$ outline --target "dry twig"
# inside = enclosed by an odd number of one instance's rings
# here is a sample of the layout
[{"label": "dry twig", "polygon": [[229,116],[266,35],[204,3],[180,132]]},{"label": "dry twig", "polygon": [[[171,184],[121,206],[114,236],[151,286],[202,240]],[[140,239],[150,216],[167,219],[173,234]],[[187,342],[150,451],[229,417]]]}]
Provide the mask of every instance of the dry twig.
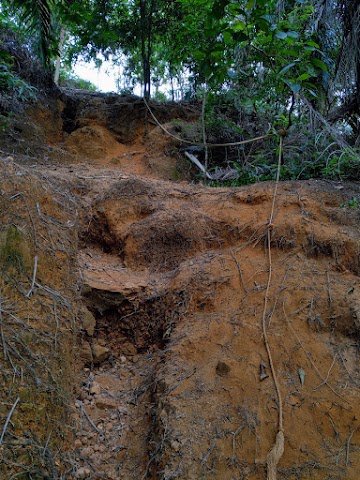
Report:
[{"label": "dry twig", "polygon": [[2,445],[3,441],[7,428],[12,416],[15,409],[17,405],[20,400],[20,397],[17,397],[9,413],[4,425],[0,439],[0,446]]},{"label": "dry twig", "polygon": [[28,292],[25,296],[28,298],[30,298],[30,297],[33,292],[35,284],[37,271],[38,257],[39,256],[35,255],[34,260],[34,266],[33,271],[32,282],[30,288]]},{"label": "dry twig", "polygon": [[349,465],[349,461],[350,447],[351,440],[354,434],[358,429],[360,425],[357,425],[352,431],[349,436],[346,443],[346,458],[345,463],[347,467]]}]

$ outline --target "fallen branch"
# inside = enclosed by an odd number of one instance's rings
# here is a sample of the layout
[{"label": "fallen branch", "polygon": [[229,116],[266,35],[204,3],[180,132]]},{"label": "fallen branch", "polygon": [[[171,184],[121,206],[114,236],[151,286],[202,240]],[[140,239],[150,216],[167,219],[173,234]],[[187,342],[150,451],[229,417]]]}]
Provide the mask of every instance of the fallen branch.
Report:
[{"label": "fallen branch", "polygon": [[79,403],[81,411],[81,413],[83,413],[85,417],[93,428],[98,434],[100,434],[102,433],[96,426],[93,421],[88,414],[85,409],[82,402],[81,401],[77,402]]},{"label": "fallen branch", "polygon": [[37,271],[38,258],[37,254],[34,258],[34,266],[33,271],[32,282],[30,288],[28,292],[25,296],[26,298],[30,298],[30,297],[33,292],[35,284]]},{"label": "fallen branch", "polygon": [[213,179],[211,174],[208,173],[206,169],[196,157],[192,154],[186,151],[184,153],[186,157],[196,165],[203,173],[206,177],[207,178],[211,180]]},{"label": "fallen branch", "polygon": [[355,427],[350,434],[347,440],[346,449],[346,459],[345,463],[347,467],[349,463],[350,446],[350,443],[353,436],[355,432],[356,432],[360,425],[359,425]]},{"label": "fallen branch", "polygon": [[248,290],[245,285],[241,268],[240,264],[237,258],[236,257],[233,252],[230,252],[231,257],[232,257],[236,264],[239,275],[240,281],[242,286],[244,290],[246,295],[248,295]]},{"label": "fallen branch", "polygon": [[18,397],[14,403],[9,413],[4,425],[2,433],[0,439],[0,446],[2,445],[3,441],[7,428],[12,416],[15,409],[17,405],[20,400],[20,397]]}]

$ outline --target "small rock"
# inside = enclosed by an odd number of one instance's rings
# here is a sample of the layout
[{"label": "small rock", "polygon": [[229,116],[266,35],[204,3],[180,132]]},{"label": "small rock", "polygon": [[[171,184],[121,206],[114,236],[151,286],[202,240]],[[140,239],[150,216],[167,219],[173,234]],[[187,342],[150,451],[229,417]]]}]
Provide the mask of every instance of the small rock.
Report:
[{"label": "small rock", "polygon": [[132,343],[128,342],[125,342],[121,344],[121,351],[123,355],[131,356],[136,354],[137,352],[135,347]]},{"label": "small rock", "polygon": [[95,395],[97,395],[101,393],[101,388],[100,384],[99,384],[95,381],[94,380],[90,389],[90,394]]},{"label": "small rock", "polygon": [[170,445],[171,445],[171,448],[175,450],[177,452],[179,452],[180,448],[180,444],[179,442],[175,440],[176,441],[172,441]]},{"label": "small rock", "polygon": [[81,467],[76,471],[75,476],[78,479],[84,479],[89,478],[91,474],[91,470],[89,468],[85,467]]},{"label": "small rock", "polygon": [[90,458],[90,460],[91,460],[93,464],[98,464],[100,462],[100,458],[98,453],[94,453]]},{"label": "small rock", "polygon": [[97,408],[102,409],[114,409],[117,407],[117,403],[114,399],[102,396],[100,396],[96,398],[95,403]]},{"label": "small rock", "polygon": [[118,405],[117,410],[120,415],[127,415],[128,411],[127,413],[127,408],[123,406],[119,406]]},{"label": "small rock", "polygon": [[93,363],[98,365],[107,360],[110,354],[110,349],[106,347],[99,344],[93,344],[92,349],[93,359]]},{"label": "small rock", "polygon": [[109,422],[110,423],[107,423],[106,427],[107,431],[110,431],[113,427],[113,423]]},{"label": "small rock", "polygon": [[78,397],[81,401],[83,401],[88,398],[88,396],[87,392],[86,392],[82,390],[79,394]]},{"label": "small rock", "polygon": [[82,441],[80,439],[76,439],[74,442],[75,449],[76,448],[78,448],[82,447]]},{"label": "small rock", "polygon": [[106,447],[107,446],[103,445],[96,444],[94,447],[95,452],[100,453],[104,453],[106,449]]},{"label": "small rock", "polygon": [[94,335],[94,331],[96,326],[96,320],[92,313],[86,308],[84,308],[81,313],[82,324],[84,329],[88,335],[92,337]]},{"label": "small rock", "polygon": [[88,342],[84,341],[81,345],[79,349],[78,356],[79,360],[83,362],[83,364],[87,365],[92,363],[93,361],[93,353],[90,345]]},{"label": "small rock", "polygon": [[127,362],[127,360],[125,356],[123,355],[121,356],[120,357],[120,362],[123,364]]},{"label": "small rock", "polygon": [[93,453],[93,449],[90,447],[86,447],[81,450],[81,454],[82,456],[87,458],[91,456]]}]

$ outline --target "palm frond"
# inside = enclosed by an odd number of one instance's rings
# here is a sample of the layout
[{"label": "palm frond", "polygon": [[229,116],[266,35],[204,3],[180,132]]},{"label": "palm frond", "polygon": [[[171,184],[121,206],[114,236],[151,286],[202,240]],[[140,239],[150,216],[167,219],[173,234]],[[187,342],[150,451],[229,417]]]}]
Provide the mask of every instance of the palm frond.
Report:
[{"label": "palm frond", "polygon": [[18,12],[20,17],[27,28],[29,33],[35,37],[35,45],[38,51],[38,55],[44,66],[49,67],[50,63],[52,36],[52,13],[54,10],[55,4],[55,0],[11,0],[10,3]]}]

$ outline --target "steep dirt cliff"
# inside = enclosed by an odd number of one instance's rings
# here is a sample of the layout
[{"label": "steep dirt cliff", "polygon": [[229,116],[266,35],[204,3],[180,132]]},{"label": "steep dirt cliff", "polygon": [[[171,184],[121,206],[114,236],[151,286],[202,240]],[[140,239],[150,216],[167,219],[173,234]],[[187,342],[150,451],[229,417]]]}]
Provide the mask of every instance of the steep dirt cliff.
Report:
[{"label": "steep dirt cliff", "polygon": [[[278,479],[358,479],[360,466],[359,342],[360,336],[360,210],[349,206],[349,199],[360,198],[360,185],[319,181],[280,183],[275,199],[273,183],[236,188],[211,188],[186,182],[186,164],[176,149],[177,145],[146,117],[143,104],[135,98],[67,93],[49,108],[34,109],[22,132],[36,130],[41,138],[27,140],[37,154],[26,153],[24,136],[20,135],[3,146],[3,154],[16,150],[13,159],[1,159],[1,198],[3,202],[0,247],[13,226],[33,243],[21,251],[24,261],[21,272],[16,265],[2,273],[1,305],[13,305],[8,314],[1,306],[2,344],[1,361],[6,399],[1,410],[1,426],[5,424],[0,461],[8,468],[0,478],[171,479],[266,479],[267,457],[278,431],[279,410],[283,420],[284,452],[277,467]],[[194,106],[153,106],[161,121],[193,121],[197,113]],[[51,377],[62,384],[68,400],[60,403],[54,397],[54,389],[39,386],[24,366],[35,365],[41,360],[43,385],[51,385]],[[39,459],[31,465],[13,446],[35,430],[34,423],[39,426],[31,458]],[[24,332],[31,331],[21,345],[30,360],[16,356],[10,348]],[[5,422],[18,397],[11,422]],[[41,465],[41,454],[52,459]],[[59,417],[65,426],[61,432],[57,426]],[[271,368],[265,339],[272,355]],[[269,225],[274,200],[274,217]],[[24,398],[23,388],[32,395]],[[38,346],[34,353],[28,343]],[[29,409],[35,412],[30,422]]]}]

